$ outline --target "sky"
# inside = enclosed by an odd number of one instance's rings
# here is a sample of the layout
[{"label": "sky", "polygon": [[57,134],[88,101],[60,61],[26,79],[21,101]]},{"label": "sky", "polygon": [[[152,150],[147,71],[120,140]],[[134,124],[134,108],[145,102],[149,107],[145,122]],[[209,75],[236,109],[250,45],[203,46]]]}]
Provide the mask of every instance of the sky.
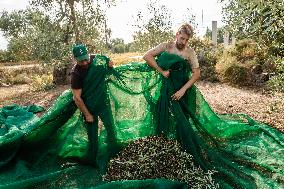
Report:
[{"label": "sky", "polygon": [[[184,16],[183,16],[188,8],[196,18],[196,22],[199,24],[196,30],[197,35],[200,36],[204,35],[207,27],[211,28],[212,21],[217,21],[218,27],[223,25],[222,20],[222,11],[221,4],[217,2],[219,0],[160,0],[160,4],[164,4],[171,11],[173,20],[173,29],[177,28],[180,24],[184,22]],[[122,38],[127,43],[132,41],[132,35],[135,29],[132,25],[134,24],[134,18],[139,11],[145,12],[147,3],[150,0],[118,0],[116,6],[106,10],[108,21],[108,25],[112,30],[112,38]],[[28,6],[30,0],[0,0],[0,13],[4,10],[9,11],[24,9]],[[0,30],[0,49],[6,49],[8,44],[7,39],[4,38]],[[203,13],[203,20],[202,17],[202,11]]]}]

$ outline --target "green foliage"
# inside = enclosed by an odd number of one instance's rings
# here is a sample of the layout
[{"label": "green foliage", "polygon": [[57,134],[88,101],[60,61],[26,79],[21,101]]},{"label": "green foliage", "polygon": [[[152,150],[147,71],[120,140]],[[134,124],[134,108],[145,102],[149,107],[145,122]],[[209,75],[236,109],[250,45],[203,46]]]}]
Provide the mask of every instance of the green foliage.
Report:
[{"label": "green foliage", "polygon": [[8,39],[10,39],[7,52],[5,52],[6,58],[0,61],[9,61],[26,60],[28,59],[28,55],[22,49],[26,49],[26,45],[28,45],[27,41],[23,41],[23,36],[28,33],[27,29],[29,21],[26,15],[28,11],[24,11],[20,10],[22,11],[14,11],[9,14],[6,10],[1,13],[0,24],[0,29],[4,32],[4,36],[8,37]]},{"label": "green foliage", "polygon": [[123,44],[118,44],[116,45],[112,48],[112,52],[115,53],[124,53],[125,51],[125,45]]},{"label": "green foliage", "polygon": [[267,84],[268,84],[268,87],[273,90],[278,91],[284,92],[284,59],[280,57],[277,57],[275,61],[276,63],[276,71],[275,75],[271,77]]},{"label": "green foliage", "polygon": [[8,51],[4,50],[0,50],[0,63],[7,62],[11,61],[13,59],[10,57],[10,53]]},{"label": "green foliage", "polygon": [[246,85],[247,83],[248,73],[248,69],[243,65],[238,62],[236,58],[231,56],[225,55],[219,60],[216,66],[216,70],[221,81],[226,82],[233,84],[242,85]]},{"label": "green foliage", "polygon": [[[173,26],[172,19],[172,14],[169,9],[158,0],[150,0],[147,6],[147,11],[141,12],[141,11],[137,14],[134,27],[138,28],[137,29],[133,36],[134,40],[130,47],[130,52],[144,52],[154,47],[163,42],[170,41],[174,39],[174,31],[172,31]],[[192,11],[188,9],[187,13],[183,17],[183,21],[189,23],[194,27],[197,27],[196,19],[195,15],[191,14]]]},{"label": "green foliage", "polygon": [[146,32],[136,32],[134,35],[134,40],[130,48],[130,51],[135,52],[144,52],[154,47],[163,42],[169,41],[169,40],[173,39],[174,36],[172,32],[162,31],[159,29],[155,30],[154,30]]},{"label": "green foliage", "polygon": [[240,85],[263,85],[268,80],[270,75],[276,75],[278,76],[273,78],[277,79],[275,81],[284,82],[278,77],[281,72],[281,68],[277,68],[279,64],[279,59],[269,53],[268,47],[261,45],[250,39],[245,39],[237,41],[237,42],[234,48],[227,49],[218,59],[216,67],[220,80],[222,81]]},{"label": "green foliage", "polygon": [[[100,6],[103,4],[112,5],[108,2],[115,2],[113,1],[97,1],[95,2],[91,0],[32,0],[31,3],[35,8],[42,8],[46,10],[51,15],[53,20],[60,24],[68,24],[64,29],[67,35],[66,42],[68,42],[69,34],[74,34],[75,39],[74,39],[76,43],[82,42],[81,35],[81,31],[84,31],[82,26],[86,23],[91,23],[97,26],[104,20],[103,12]],[[75,7],[82,6],[82,9]]]},{"label": "green foliage", "polygon": [[247,46],[242,44],[248,44],[245,42],[240,41],[239,43],[242,45],[236,45],[235,48],[229,49],[223,52],[223,53],[217,62],[216,66],[216,70],[218,74],[218,77],[220,81],[238,85],[243,85],[247,84],[248,78],[248,71],[245,67],[247,66],[246,61],[241,62],[243,61],[241,60],[247,60],[247,59],[241,56],[243,51],[242,50],[247,48]]},{"label": "green foliage", "polygon": [[7,54],[10,55],[6,58],[8,58],[8,61],[16,62],[23,61],[31,60],[32,58],[32,52],[30,52],[30,45],[27,38],[23,37],[20,37],[16,38],[14,37],[10,39],[8,46]]},{"label": "green foliage", "polygon": [[226,68],[222,74],[222,76],[224,79],[224,80],[234,84],[245,84],[247,80],[246,81],[247,75],[247,71],[245,67],[238,64],[232,64]]},{"label": "green foliage", "polygon": [[133,36],[134,40],[131,46],[131,51],[138,52],[144,52],[151,48],[152,48],[163,42],[170,40],[174,37],[172,29],[172,17],[170,12],[165,5],[161,5],[158,1],[151,0],[147,5],[147,12],[141,12],[141,11],[137,14],[136,21],[134,26],[138,29]]},{"label": "green foliage", "polygon": [[129,50],[130,44],[125,44],[123,39],[119,38],[114,38],[116,39],[112,39],[110,42],[111,52],[114,53],[122,53],[129,52]]},{"label": "green foliage", "polygon": [[273,90],[277,91],[284,92],[284,75],[283,73],[279,73],[281,74],[278,74],[274,76],[272,76],[268,82],[268,87]]},{"label": "green foliage", "polygon": [[50,90],[50,89],[54,88],[54,86],[52,74],[45,74],[41,75],[34,75],[32,78],[32,83],[30,83],[31,86],[34,91]]},{"label": "green foliage", "polygon": [[2,31],[3,31],[5,36],[9,36],[14,37],[16,38],[25,34],[28,22],[26,19],[26,17],[23,17],[26,11],[21,10],[19,11],[14,11],[11,13],[9,13],[6,11],[1,12],[0,23],[0,27]]},{"label": "green foliage", "polygon": [[283,21],[284,13],[284,1],[280,0],[254,1],[234,0],[221,0],[222,3],[224,3],[223,11],[225,20],[229,29],[240,39],[246,38],[250,38],[255,39],[258,43],[267,45],[270,49],[270,53],[274,55],[278,55],[283,57],[284,53],[284,19]]},{"label": "green foliage", "polygon": [[[260,44],[251,39],[243,39],[245,40],[240,40],[236,43],[235,47],[227,50],[226,53],[228,53],[232,56],[235,56],[240,63],[247,64],[258,64],[264,67],[267,65],[265,64],[270,64],[272,60],[270,58],[271,56],[268,51],[268,47]],[[268,66],[266,71],[270,70],[269,69]]]},{"label": "green foliage", "polygon": [[200,65],[201,73],[201,79],[213,82],[218,81],[217,74],[215,70],[215,66],[217,62],[219,55],[220,57],[220,53],[223,50],[221,46],[217,48],[216,47],[212,45],[211,41],[207,39],[202,40],[199,38],[193,38],[191,39],[190,40],[190,45],[196,52],[198,56],[198,60]]},{"label": "green foliage", "polygon": [[[30,9],[23,11],[15,11],[9,14],[6,12],[2,13],[1,20],[0,28],[4,31],[5,36],[9,38],[8,51],[10,55],[10,60],[13,61],[34,60],[38,59],[39,60],[49,61],[52,59],[59,59],[63,57],[66,50],[63,38],[64,34],[59,26],[51,20],[49,16],[45,15],[41,12],[37,11],[33,11]],[[21,27],[18,28],[14,27],[12,28],[8,26],[12,24],[10,22],[22,23]]]},{"label": "green foliage", "polygon": [[[225,28],[223,27],[220,28],[218,28],[217,31],[217,43],[223,43],[224,41],[223,37],[224,39]],[[204,36],[205,38],[210,39],[212,38],[212,30],[210,30],[207,26],[206,32]]]},{"label": "green foliage", "polygon": [[[105,50],[105,45],[103,41],[103,29],[105,17],[103,10],[102,5],[111,6],[116,2],[114,1],[103,1],[77,0],[58,0],[33,0],[31,3],[32,9],[16,11],[9,13],[5,11],[1,12],[0,24],[0,28],[9,40],[8,51],[9,57],[8,61],[37,60],[42,60],[49,63],[55,60],[60,60],[64,62],[69,59],[71,47],[75,42],[83,43],[87,44],[90,52],[100,49]],[[82,8],[75,8],[75,6]]]}]

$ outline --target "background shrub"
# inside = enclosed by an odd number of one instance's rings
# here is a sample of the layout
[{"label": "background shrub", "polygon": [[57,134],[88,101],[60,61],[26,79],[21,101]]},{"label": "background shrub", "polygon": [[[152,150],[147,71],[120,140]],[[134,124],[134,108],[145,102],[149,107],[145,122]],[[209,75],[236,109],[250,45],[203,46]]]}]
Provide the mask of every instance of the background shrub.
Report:
[{"label": "background shrub", "polygon": [[39,64],[41,65],[26,66],[22,66],[20,65],[16,67],[10,67],[8,66],[0,67],[0,86],[2,85],[6,85],[25,84],[29,84],[32,82],[33,78],[33,76],[37,75],[41,75],[48,74],[51,72],[51,68],[50,66],[46,66],[43,64]]},{"label": "background shrub", "polygon": [[231,48],[224,50],[221,56],[218,56],[216,67],[217,74],[220,81],[234,84],[242,86],[243,85],[251,85],[264,86],[269,79],[269,77],[277,72],[275,61],[276,61],[274,56],[270,54],[268,49],[266,46],[262,46],[250,39],[245,39],[237,42],[235,46]]},{"label": "background shrub", "polygon": [[284,92],[284,58],[279,57],[275,57],[274,59],[276,67],[276,70],[274,74],[267,83],[269,88],[273,90]]},{"label": "background shrub", "polygon": [[223,50],[223,47],[221,46],[216,47],[212,45],[211,41],[207,39],[194,38],[190,40],[190,45],[196,52],[198,56],[198,60],[200,65],[201,75],[201,80],[204,80],[214,82],[218,81],[217,72],[216,74],[215,66],[220,55]]},{"label": "background shrub", "polygon": [[45,74],[41,75],[33,75],[32,78],[32,83],[30,83],[31,86],[34,91],[38,91],[47,90],[54,88],[53,78],[52,74]]},{"label": "background shrub", "polygon": [[216,65],[216,72],[217,70],[219,80],[223,82],[227,82],[232,84],[243,85],[247,84],[248,70],[248,69],[239,63],[236,58],[225,54],[218,62]]}]

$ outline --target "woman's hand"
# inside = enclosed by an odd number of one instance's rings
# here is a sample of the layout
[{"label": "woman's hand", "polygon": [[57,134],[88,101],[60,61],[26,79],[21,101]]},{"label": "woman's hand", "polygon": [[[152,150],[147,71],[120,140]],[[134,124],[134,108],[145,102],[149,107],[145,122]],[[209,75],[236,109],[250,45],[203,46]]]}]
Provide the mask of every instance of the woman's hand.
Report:
[{"label": "woman's hand", "polygon": [[183,95],[184,97],[184,95],[186,91],[185,89],[181,88],[181,89],[177,91],[174,95],[170,96],[172,97],[172,100],[179,100]]}]

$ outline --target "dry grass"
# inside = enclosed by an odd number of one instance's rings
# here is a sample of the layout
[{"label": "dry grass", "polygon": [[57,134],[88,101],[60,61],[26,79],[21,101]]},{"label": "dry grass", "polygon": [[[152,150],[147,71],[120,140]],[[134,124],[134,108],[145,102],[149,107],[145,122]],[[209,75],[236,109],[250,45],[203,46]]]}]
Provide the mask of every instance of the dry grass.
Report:
[{"label": "dry grass", "polygon": [[27,84],[23,84],[25,85],[16,85],[8,87],[0,87],[0,107],[11,104],[15,104],[26,105],[35,104],[48,108],[60,94],[64,91],[69,88],[69,85],[57,86],[54,88],[50,90],[46,91],[34,91],[32,87]]},{"label": "dry grass", "polygon": [[145,61],[142,58],[143,54],[141,53],[124,53],[122,54],[110,54],[109,56],[113,62],[115,66],[119,65],[124,64],[131,62],[136,62],[140,61],[138,62]]},{"label": "dry grass", "polygon": [[51,67],[45,66],[44,66],[41,64],[25,64],[27,65],[22,65],[4,66],[0,66],[0,86],[4,86],[18,84],[28,84],[33,82],[35,76],[49,75],[51,72]]},{"label": "dry grass", "polygon": [[26,65],[30,65],[41,64],[41,62],[37,61],[22,61],[20,62],[1,62],[0,64],[0,68],[3,66],[13,66]]}]

